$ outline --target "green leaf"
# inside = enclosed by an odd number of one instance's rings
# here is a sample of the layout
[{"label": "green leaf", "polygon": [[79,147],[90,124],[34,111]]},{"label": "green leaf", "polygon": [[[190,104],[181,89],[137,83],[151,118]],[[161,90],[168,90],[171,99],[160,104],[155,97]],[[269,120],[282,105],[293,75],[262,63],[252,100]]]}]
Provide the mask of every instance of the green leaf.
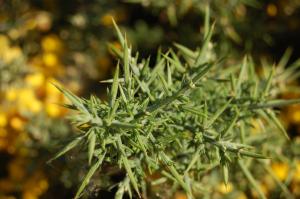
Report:
[{"label": "green leaf", "polygon": [[205,9],[205,15],[204,30],[204,38],[207,38],[210,31],[210,26],[209,28],[210,22],[210,10],[209,5],[208,3]]},{"label": "green leaf", "polygon": [[207,128],[209,128],[212,124],[213,126],[213,124],[220,116],[228,107],[230,104],[232,100],[232,97],[231,99],[226,102],[228,103],[226,103],[218,110],[214,114],[211,118],[207,123],[206,129]]},{"label": "green leaf", "polygon": [[122,51],[114,45],[110,43],[108,44],[108,48],[111,52],[109,53],[111,53],[119,58],[122,58],[123,56]]},{"label": "green leaf", "polygon": [[248,65],[247,59],[248,61],[247,56],[245,56],[243,60],[243,61],[240,72],[237,82],[236,89],[237,89],[236,91],[237,97],[240,97],[242,90],[241,90],[242,88],[241,87],[243,80],[247,75],[246,76],[247,69],[246,71],[247,67],[247,63]]},{"label": "green leaf", "polygon": [[193,198],[192,193],[188,185],[184,182],[183,178],[178,172],[175,167],[171,164],[170,163],[171,161],[169,157],[163,152],[161,152],[160,155],[161,159],[163,162],[167,167],[171,173],[177,183],[181,185],[183,189],[184,189],[191,198]]},{"label": "green leaf", "polygon": [[224,182],[227,187],[228,184],[228,178],[229,180],[228,173],[228,167],[227,163],[223,163],[222,166],[222,170]]},{"label": "green leaf", "polygon": [[278,99],[274,100],[270,100],[266,102],[262,103],[255,104],[249,105],[249,108],[252,109],[265,109],[269,108],[280,107],[294,104],[298,104],[300,103],[300,99],[293,99],[285,100],[281,99]]},{"label": "green leaf", "polygon": [[242,150],[236,150],[238,151],[232,150],[232,152],[236,152],[241,155],[254,158],[261,159],[269,159],[269,157],[264,156],[264,155],[249,151],[244,150],[240,149]]},{"label": "green leaf", "polygon": [[288,140],[290,139],[288,135],[288,134],[283,126],[279,120],[275,115],[273,111],[264,111],[264,112],[270,119],[273,123],[280,131]]},{"label": "green leaf", "polygon": [[183,64],[181,64],[179,59],[176,59],[176,57],[175,53],[171,51],[171,53],[173,56],[174,60],[166,55],[162,54],[165,59],[166,59],[176,68],[178,72],[184,73],[186,70],[182,65]]},{"label": "green leaf", "polygon": [[181,105],[183,106],[179,106],[179,108],[183,110],[184,111],[185,111],[201,116],[206,116],[206,114],[202,111],[198,109],[202,108],[202,106],[198,107],[192,107]]},{"label": "green leaf", "polygon": [[86,186],[87,186],[91,178],[94,174],[98,168],[99,168],[103,161],[103,160],[105,157],[106,152],[102,154],[98,157],[98,158],[97,162],[92,166],[84,178],[79,188],[78,189],[76,194],[74,198],[77,199],[79,199],[81,196],[81,194]]},{"label": "green leaf", "polygon": [[116,30],[119,41],[121,44],[121,46],[124,46],[125,40],[119,28],[113,18],[112,17],[112,21],[115,29]]},{"label": "green leaf", "polygon": [[176,26],[177,24],[177,19],[176,8],[174,4],[175,3],[171,3],[171,5],[170,3],[168,7],[167,5],[166,11],[167,11],[166,13],[168,17],[169,21],[170,22],[172,26]]},{"label": "green leaf", "polygon": [[111,124],[112,127],[119,128],[131,129],[142,128],[143,126],[139,124],[129,123],[117,121],[113,121]]},{"label": "green leaf", "polygon": [[[214,65],[210,64],[202,64],[200,68],[199,66],[199,70],[196,74],[192,79],[192,80],[193,81],[188,84],[186,84],[182,85],[181,89],[175,93],[171,96],[165,98],[161,100],[157,100],[156,103],[155,103],[147,108],[146,113],[150,113],[154,112],[163,107],[171,103],[176,100],[187,91],[194,88],[194,87],[191,86],[191,83],[194,84],[198,82],[212,67]],[[141,112],[136,115],[136,118],[138,118],[146,114],[144,113],[146,112]]]},{"label": "green leaf", "polygon": [[135,178],[130,166],[128,159],[124,156],[122,156],[122,159],[121,157],[124,166],[126,170],[132,184],[134,189],[135,190],[139,197],[141,197],[140,194],[138,187],[138,184],[136,178]]},{"label": "green leaf", "polygon": [[89,165],[91,165],[92,160],[95,149],[96,139],[96,135],[94,131],[95,130],[91,130],[88,137],[88,155]]},{"label": "green leaf", "polygon": [[145,155],[147,159],[148,157],[149,159],[147,152],[147,150],[145,144],[147,143],[143,142],[142,137],[139,135],[137,135],[137,139],[138,143],[140,146],[140,147]]},{"label": "green leaf", "polygon": [[273,179],[275,182],[283,192],[286,197],[286,198],[293,199],[295,198],[291,192],[289,190],[285,184],[281,182],[273,171],[270,167],[270,166],[264,163],[262,163],[264,168],[270,175]]},{"label": "green leaf", "polygon": [[115,194],[114,199],[123,199],[124,194],[125,190],[125,187],[124,186],[120,186],[120,182],[119,185],[117,192]]},{"label": "green leaf", "polygon": [[155,66],[151,72],[150,77],[150,78],[147,83],[149,86],[156,78],[158,73],[164,70],[165,64],[165,59],[161,59]]},{"label": "green leaf", "polygon": [[81,99],[66,89],[62,88],[57,85],[53,84],[54,86],[66,96],[77,109],[85,113],[89,113],[85,106],[83,104]]},{"label": "green leaf", "polygon": [[129,184],[130,182],[130,180],[127,175],[124,180],[119,183],[117,192],[116,193],[114,198],[117,199],[123,199],[124,194],[127,190],[129,193],[129,198],[132,198],[131,192]]},{"label": "green leaf", "polygon": [[118,89],[119,81],[118,83],[119,77],[119,65],[118,63],[114,76],[113,83],[111,88],[110,101],[110,106],[113,107],[115,103],[118,91]]},{"label": "green leaf", "polygon": [[166,81],[162,75],[158,74],[158,76],[162,84],[164,90],[167,96],[170,95],[170,91],[169,91],[167,82]]},{"label": "green leaf", "polygon": [[126,97],[123,89],[121,85],[119,85],[119,90],[122,98],[125,104],[129,103],[128,102],[128,101]]},{"label": "green leaf", "polygon": [[121,159],[123,166],[124,166],[129,178],[130,178],[130,180],[134,189],[138,195],[140,197],[141,197],[140,194],[138,187],[138,184],[136,179],[131,169],[131,167],[127,158],[125,152],[123,148],[123,143],[122,145],[121,137],[118,137],[117,142],[118,148],[121,152]]},{"label": "green leaf", "polygon": [[183,55],[191,59],[195,60],[197,56],[197,54],[191,50],[184,46],[177,43],[174,43],[174,44],[179,50]]},{"label": "green leaf", "polygon": [[194,166],[197,161],[198,159],[199,161],[200,156],[199,152],[200,154],[200,146],[195,152],[193,156],[191,161],[190,162],[186,170],[185,169],[185,173],[186,175],[193,166]]},{"label": "green leaf", "polygon": [[[124,73],[125,84],[127,87],[128,92],[129,92],[130,92],[131,86],[131,78],[130,73],[129,62],[130,58],[129,54],[128,50],[129,51],[126,40],[124,43],[123,50],[124,55],[123,56]],[[129,96],[131,95],[128,93],[128,97]]]},{"label": "green leaf", "polygon": [[197,58],[196,59],[195,66],[200,65],[208,61],[206,58],[206,56],[209,52],[209,43],[210,43],[214,28],[215,24],[212,24],[212,25],[207,34],[205,38],[204,42],[200,51]]},{"label": "green leaf", "polygon": [[275,70],[274,66],[271,70],[266,83],[261,95],[262,98],[266,96],[269,92],[271,85]]},{"label": "green leaf", "polygon": [[47,161],[47,163],[49,163],[63,155],[75,147],[79,145],[79,144],[85,136],[86,135],[82,136],[76,138],[69,143],[61,150],[57,153],[54,157]]},{"label": "green leaf", "polygon": [[284,70],[284,69],[288,62],[292,54],[292,50],[291,48],[287,48],[284,54],[279,62],[277,66],[280,70]]},{"label": "green leaf", "polygon": [[244,174],[252,186],[258,194],[260,199],[266,199],[266,197],[258,184],[248,169],[245,165],[245,164],[242,160],[238,160],[238,164]]},{"label": "green leaf", "polygon": [[237,108],[235,106],[235,115],[231,120],[229,124],[227,126],[221,133],[221,137],[226,137],[226,136],[231,130],[236,123],[239,116],[239,112]]},{"label": "green leaf", "polygon": [[196,67],[200,69],[200,70],[196,72],[196,73],[192,79],[193,83],[196,84],[199,80],[205,76],[214,65],[210,63],[206,63],[199,65]]},{"label": "green leaf", "polygon": [[171,69],[170,68],[169,63],[167,66],[167,84],[169,87],[173,86],[172,73]]},{"label": "green leaf", "polygon": [[237,91],[236,87],[236,83],[237,81],[233,74],[230,74],[230,81],[231,89],[234,93],[236,96],[236,89]]}]

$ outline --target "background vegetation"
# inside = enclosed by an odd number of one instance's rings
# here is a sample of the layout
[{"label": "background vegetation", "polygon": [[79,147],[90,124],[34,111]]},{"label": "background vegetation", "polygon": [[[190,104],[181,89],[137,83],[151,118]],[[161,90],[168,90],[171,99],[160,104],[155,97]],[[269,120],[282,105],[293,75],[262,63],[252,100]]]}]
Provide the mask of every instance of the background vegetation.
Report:
[{"label": "background vegetation", "polygon": [[[75,132],[69,121],[64,120],[69,112],[56,104],[66,103],[64,96],[51,83],[62,85],[78,95],[86,97],[92,93],[106,100],[106,85],[98,82],[111,77],[118,61],[110,49],[122,49],[121,45],[118,41],[111,18],[113,17],[130,41],[134,52],[138,51],[141,57],[156,57],[159,47],[163,53],[175,42],[194,49],[203,44],[203,34],[205,34],[205,10],[210,3],[210,21],[215,22],[215,29],[211,39],[216,58],[226,58],[226,62],[230,64],[240,63],[246,53],[251,56],[258,72],[273,65],[278,69],[290,68],[298,64],[297,60],[300,50],[298,35],[300,35],[300,3],[296,0],[259,1],[251,0],[238,1],[234,0],[197,1],[189,0],[161,0],[130,0],[126,1],[116,0],[105,1],[99,0],[86,1],[80,0],[73,1],[45,0],[0,0],[0,170],[0,198],[22,198],[26,199],[43,198],[72,198],[88,168],[87,164],[79,156],[76,150],[49,165],[45,164]],[[300,162],[299,158],[300,122],[300,105],[293,105],[283,109],[281,118],[292,140],[288,149],[281,148],[278,153],[284,152],[286,158],[278,158],[271,161],[271,169],[279,181],[287,185],[288,189],[296,198],[300,196]],[[226,186],[213,175],[211,185],[215,188],[210,198],[258,198],[257,193],[251,189],[240,189],[232,184]],[[270,198],[276,198],[282,191],[270,178],[263,169],[258,169],[256,175],[262,190]],[[109,191],[100,189],[96,181],[89,184],[87,190],[89,198],[111,198],[115,189]],[[298,81],[291,78],[287,90],[285,84],[278,84],[278,88],[283,88],[284,93],[280,94],[281,98],[299,98]],[[175,192],[173,198],[186,198],[185,193]],[[117,174],[112,180],[117,182],[121,179]],[[296,69],[295,74],[300,72]]]}]

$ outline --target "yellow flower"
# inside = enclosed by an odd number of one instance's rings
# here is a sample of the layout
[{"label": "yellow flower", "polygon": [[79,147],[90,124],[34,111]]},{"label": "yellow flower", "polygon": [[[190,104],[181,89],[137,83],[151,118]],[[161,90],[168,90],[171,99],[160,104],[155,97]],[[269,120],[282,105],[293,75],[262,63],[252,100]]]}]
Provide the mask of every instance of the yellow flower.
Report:
[{"label": "yellow flower", "polygon": [[247,199],[247,197],[244,193],[240,193],[240,195],[239,193],[236,199]]},{"label": "yellow flower", "polygon": [[294,175],[294,179],[296,182],[300,182],[300,161],[297,161],[296,170]]},{"label": "yellow flower", "polygon": [[267,7],[267,14],[272,17],[276,16],[278,11],[278,10],[276,6],[277,5],[275,5],[271,3],[272,4],[268,4]]},{"label": "yellow flower", "polygon": [[24,31],[23,31],[19,28],[11,28],[13,29],[9,29],[8,34],[11,39],[12,37],[12,40],[16,40],[21,36],[23,35]]},{"label": "yellow flower", "polygon": [[16,89],[11,89],[7,91],[5,95],[6,100],[11,101],[17,100],[16,99],[18,95],[18,90]]},{"label": "yellow flower", "polygon": [[59,63],[59,61],[57,55],[53,53],[45,53],[42,58],[44,63],[47,67],[54,67],[58,65]]},{"label": "yellow flower", "polygon": [[221,183],[223,184],[218,185],[217,190],[218,188],[218,191],[224,194],[230,193],[233,189],[233,187],[232,183],[228,183],[226,186],[225,183]]},{"label": "yellow flower", "polygon": [[6,52],[9,48],[10,44],[8,37],[4,35],[0,34],[0,55],[1,57],[2,53]]},{"label": "yellow flower", "polygon": [[60,91],[53,85],[56,85],[60,86],[59,82],[55,79],[53,78],[49,78],[45,81],[47,81],[46,88],[46,94],[49,95],[56,95],[60,93]]},{"label": "yellow flower", "polygon": [[272,169],[274,173],[277,177],[278,179],[282,181],[285,180],[288,174],[289,170],[289,166],[285,163],[284,163],[276,162],[278,163],[273,163],[271,166]]},{"label": "yellow flower", "polygon": [[37,28],[38,29],[42,31],[47,31],[51,28],[52,24],[52,20],[51,15],[47,12],[46,12],[43,11],[38,13],[35,19]]},{"label": "yellow flower", "polygon": [[185,193],[181,192],[176,192],[175,195],[174,199],[187,199],[187,195]]},{"label": "yellow flower", "polygon": [[23,195],[22,199],[38,199],[38,196],[37,196],[33,193],[30,191],[25,191],[27,192],[23,193]]},{"label": "yellow flower", "polygon": [[260,133],[264,132],[263,131],[263,129],[261,123],[260,123],[261,121],[257,119],[253,119],[251,123],[252,124],[251,133],[255,134]]},{"label": "yellow flower", "polygon": [[31,103],[27,105],[28,110],[34,113],[36,113],[40,112],[42,108],[42,104],[41,102],[37,100],[33,100],[32,103]]},{"label": "yellow flower", "polygon": [[77,93],[75,92],[79,92],[80,88],[80,87],[79,83],[75,81],[71,81],[70,83],[69,81],[68,87],[71,91]]},{"label": "yellow flower", "polygon": [[72,15],[71,22],[74,26],[81,28],[84,28],[87,24],[87,20],[85,16],[82,14],[77,14],[73,16]]},{"label": "yellow flower", "polygon": [[296,123],[300,123],[300,109],[298,109],[294,110],[291,114],[291,118],[292,122]]},{"label": "yellow flower", "polygon": [[111,10],[106,13],[102,16],[101,16],[100,20],[100,24],[104,25],[105,26],[111,26],[113,25],[112,18],[117,22],[124,21],[127,17],[127,13],[122,9],[118,9],[116,10]]},{"label": "yellow flower", "polygon": [[19,100],[21,101],[25,103],[25,104],[30,103],[31,103],[34,98],[35,100],[35,96],[33,90],[26,88],[21,89],[18,93],[19,95],[18,97],[22,99],[23,100]]},{"label": "yellow flower", "polygon": [[60,94],[60,92],[54,85],[60,86],[60,84],[56,79],[52,78],[48,78],[47,80],[46,89],[46,94],[49,95],[55,95]]},{"label": "yellow flower", "polygon": [[20,109],[26,111],[30,111],[34,113],[35,113],[39,112],[42,108],[42,104],[36,97],[33,90],[26,88],[19,90],[19,99],[18,104]]},{"label": "yellow flower", "polygon": [[6,150],[7,142],[6,137],[5,139],[1,138],[0,139],[0,152],[2,150]]},{"label": "yellow flower", "polygon": [[3,137],[6,137],[7,135],[7,130],[4,128],[0,128],[0,140],[2,136]]},{"label": "yellow flower", "polygon": [[17,199],[13,196],[1,196],[1,199]]},{"label": "yellow flower", "polygon": [[60,86],[60,85],[57,80],[50,78],[46,80],[48,81],[47,82],[45,90],[46,97],[45,101],[49,103],[55,103],[62,102],[63,96],[63,95],[53,84]]},{"label": "yellow flower", "polygon": [[8,63],[15,59],[19,58],[22,54],[22,52],[20,48],[18,47],[13,47],[9,49],[8,49],[4,55],[3,60],[4,58],[4,61]]},{"label": "yellow flower", "polygon": [[43,194],[48,188],[49,185],[48,184],[47,179],[46,179],[41,171],[37,170],[34,174],[29,177],[23,184],[23,198],[27,197],[28,198],[34,197],[39,198],[39,196]]},{"label": "yellow flower", "polygon": [[103,15],[100,20],[100,23],[105,26],[109,26],[113,25],[112,19],[115,18],[113,14],[109,13],[108,13],[104,15]]},{"label": "yellow flower", "polygon": [[[6,178],[2,178],[1,180],[0,178],[0,189],[2,193],[5,192],[9,193],[7,192],[10,192],[10,194],[15,187],[15,183],[13,182],[12,181],[12,180]],[[2,198],[2,195],[0,198],[2,199],[15,199],[14,197],[12,198],[9,197],[11,196],[7,196],[7,198],[4,197]]]},{"label": "yellow flower", "polygon": [[[28,156],[28,155],[30,151],[30,149],[26,147],[22,147],[18,149],[18,154],[20,154],[20,156],[24,156],[22,157]],[[26,133],[22,134],[23,135]]]},{"label": "yellow flower", "polygon": [[25,167],[26,163],[24,160],[25,159],[20,158],[17,158],[9,162],[8,169],[9,170],[9,174],[10,178],[14,180],[19,181],[23,179],[24,179],[25,175],[24,165]]},{"label": "yellow flower", "polygon": [[42,48],[45,52],[60,53],[62,50],[62,43],[61,41],[57,36],[53,35],[49,35],[45,37],[44,37],[41,42],[42,46]]},{"label": "yellow flower", "polygon": [[59,116],[61,112],[60,111],[59,105],[55,104],[47,103],[46,106],[46,110],[47,114],[51,117],[57,117]]},{"label": "yellow flower", "polygon": [[9,154],[15,154],[16,152],[16,146],[15,141],[13,144],[9,144],[6,149]]},{"label": "yellow flower", "polygon": [[27,75],[25,79],[25,82],[29,85],[36,88],[42,86],[45,80],[45,78],[43,74],[41,73],[35,73],[33,74]]},{"label": "yellow flower", "polygon": [[11,127],[15,129],[16,130],[23,130],[24,128],[24,124],[25,124],[23,120],[21,118],[17,117],[13,117],[10,121],[10,123]]},{"label": "yellow flower", "polygon": [[5,127],[7,123],[7,119],[5,114],[4,113],[0,113],[0,127]]},{"label": "yellow flower", "polygon": [[31,30],[35,28],[37,24],[35,19],[32,18],[28,20],[24,23],[24,28],[28,29],[26,30]]},{"label": "yellow flower", "polygon": [[122,49],[122,48],[121,44],[117,41],[115,41],[111,43],[114,47],[120,50]]},{"label": "yellow flower", "polygon": [[109,56],[103,56],[101,57],[97,60],[99,69],[98,69],[100,72],[100,78],[104,78],[107,74],[109,70],[111,67],[110,68],[111,64],[111,60],[107,57]]},{"label": "yellow flower", "polygon": [[[262,183],[259,183],[259,186],[262,192],[265,196],[268,196],[269,192],[269,189],[266,184]],[[258,191],[253,190],[252,191],[254,198],[260,198],[257,192]]]},{"label": "yellow flower", "polygon": [[49,185],[47,180],[46,179],[42,179],[41,181],[40,179],[39,185],[40,189],[44,191],[48,189]]}]

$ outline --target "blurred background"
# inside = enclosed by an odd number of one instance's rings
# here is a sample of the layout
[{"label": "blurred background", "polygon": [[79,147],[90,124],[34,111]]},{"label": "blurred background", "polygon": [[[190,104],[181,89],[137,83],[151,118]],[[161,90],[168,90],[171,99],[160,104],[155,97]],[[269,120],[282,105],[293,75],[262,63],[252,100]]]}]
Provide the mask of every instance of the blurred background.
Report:
[{"label": "blurred background", "polygon": [[[233,60],[241,60],[245,54],[250,54],[257,65],[282,63],[287,67],[300,57],[300,0],[268,0],[264,1],[248,0],[104,0],[0,0],[0,199],[72,198],[77,188],[86,165],[74,160],[74,155],[67,156],[51,165],[45,163],[74,132],[66,118],[68,114],[65,109],[57,105],[64,103],[64,97],[50,83],[62,85],[80,96],[88,96],[92,93],[105,99],[105,87],[98,82],[111,77],[117,61],[108,47],[120,48],[111,20],[112,16],[120,27],[125,32],[134,50],[139,51],[142,57],[155,57],[158,49],[166,49],[176,42],[194,49],[201,44],[204,27],[205,7],[210,4],[211,21],[215,21],[215,28],[213,39],[217,55]],[[300,143],[300,106],[294,105],[284,109],[281,117],[293,141]],[[272,169],[279,179],[283,181],[290,175],[290,166],[283,161],[273,163]],[[295,196],[300,198],[300,163],[298,159],[296,171],[293,175],[293,182],[287,187]],[[89,188],[90,198],[110,198],[113,194],[108,191],[97,190],[91,184]],[[224,198],[233,189],[220,186],[215,191]],[[283,99],[300,97],[299,90],[282,94]],[[264,182],[264,190],[269,196],[276,194],[276,190]],[[240,196],[239,199],[256,198],[255,194],[248,193]],[[177,199],[186,199],[184,194],[179,193],[173,196]],[[291,84],[299,85],[297,81]]]}]

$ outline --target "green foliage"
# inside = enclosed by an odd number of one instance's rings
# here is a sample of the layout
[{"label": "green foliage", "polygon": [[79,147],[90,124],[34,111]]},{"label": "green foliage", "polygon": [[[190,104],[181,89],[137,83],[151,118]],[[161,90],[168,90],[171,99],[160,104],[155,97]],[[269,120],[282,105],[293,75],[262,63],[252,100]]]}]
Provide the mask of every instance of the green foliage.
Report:
[{"label": "green foliage", "polygon": [[[159,53],[154,65],[150,66],[149,59],[140,59],[137,53],[134,57],[126,39],[115,24],[119,40],[123,47],[120,52],[115,51],[120,59],[123,75],[120,76],[120,70],[118,65],[113,79],[105,81],[113,84],[108,92],[108,101],[103,101],[93,95],[89,99],[79,98],[63,88],[59,88],[71,102],[70,108],[77,112],[73,114],[72,121],[80,131],[80,135],[63,148],[54,158],[61,156],[76,146],[81,145],[87,152],[87,161],[91,166],[78,191],[75,198],[79,197],[95,172],[100,170],[103,165],[110,167],[119,166],[119,171],[126,173],[124,179],[119,183],[115,198],[122,198],[126,191],[130,197],[134,191],[138,197],[147,194],[143,185],[151,186],[151,175],[157,173],[160,177],[159,182],[169,187],[173,184],[176,188],[184,190],[189,198],[198,198],[206,193],[198,190],[204,190],[206,186],[202,181],[204,176],[209,176],[212,170],[221,170],[225,184],[231,180],[230,167],[237,165],[261,198],[265,197],[244,161],[251,159],[264,159],[277,156],[275,151],[265,147],[265,136],[258,136],[252,133],[253,127],[250,121],[257,120],[263,123],[266,129],[273,125],[286,136],[285,131],[276,117],[276,112],[272,108],[299,102],[299,100],[274,100],[273,92],[277,81],[273,74],[274,70],[265,78],[257,75],[251,59],[246,57],[241,64],[228,64],[215,58],[210,39],[212,28],[207,27],[203,45],[199,50],[194,51],[180,45],[176,44],[177,52],[171,49],[165,53]],[[264,134],[273,136],[273,130]]]},{"label": "green foliage", "polygon": [[28,72],[25,66],[26,65],[24,56],[22,55],[19,56],[21,57],[12,60],[8,63],[6,63],[6,61],[0,57],[0,91],[2,91],[6,90],[11,86],[18,86],[19,83],[20,85],[20,79]]}]

